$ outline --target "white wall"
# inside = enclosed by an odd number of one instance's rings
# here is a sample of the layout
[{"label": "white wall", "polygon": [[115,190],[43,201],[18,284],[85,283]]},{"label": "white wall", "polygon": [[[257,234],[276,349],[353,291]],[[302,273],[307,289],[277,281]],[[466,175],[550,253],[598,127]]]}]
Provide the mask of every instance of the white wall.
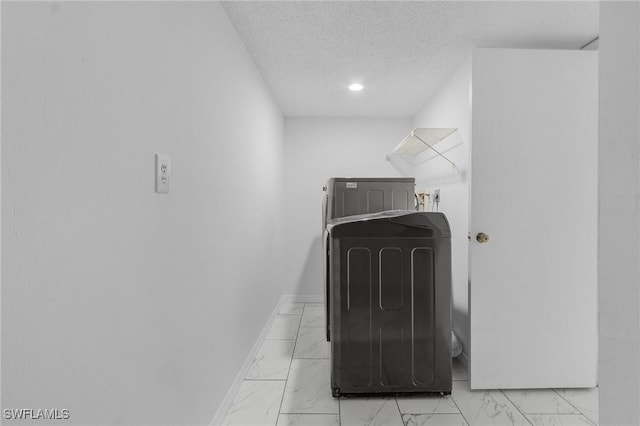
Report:
[{"label": "white wall", "polygon": [[453,328],[463,343],[465,353],[468,353],[469,335],[468,294],[468,241],[467,237],[469,221],[469,149],[471,141],[471,61],[469,57],[447,80],[436,93],[414,118],[414,127],[434,127],[457,128],[463,143],[444,154],[455,163],[463,174],[456,174],[446,162],[433,159],[424,166],[435,170],[432,174],[436,181],[418,182],[418,187],[427,190],[440,189],[441,199],[438,209],[448,217],[452,230],[452,287],[453,309]]},{"label": "white wall", "polygon": [[[65,424],[208,424],[282,292],[281,275],[276,261],[282,161],[282,116],[219,3],[154,2],[130,3],[2,3],[2,300],[2,408],[69,408],[71,417]],[[170,195],[154,194],[154,152],[171,155],[173,172]]]},{"label": "white wall", "polygon": [[600,425],[640,425],[640,370],[639,366],[640,354],[640,249],[640,169],[638,161],[640,150],[640,8],[637,2],[600,2],[600,122],[599,175],[599,300],[600,342],[599,349]]},{"label": "white wall", "polygon": [[329,177],[395,177],[400,176],[391,164],[386,161],[386,154],[412,130],[411,119],[395,118],[286,118],[285,123],[285,182],[284,186],[286,227],[284,233],[284,279],[289,293],[322,297],[324,291],[321,247],[323,187]]}]

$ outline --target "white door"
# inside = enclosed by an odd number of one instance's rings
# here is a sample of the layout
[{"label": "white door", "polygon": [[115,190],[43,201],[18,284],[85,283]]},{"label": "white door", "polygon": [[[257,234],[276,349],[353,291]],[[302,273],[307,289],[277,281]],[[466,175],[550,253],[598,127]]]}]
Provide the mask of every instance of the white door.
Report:
[{"label": "white door", "polygon": [[[597,52],[569,51],[480,49],[474,55],[473,64],[470,244],[470,384],[473,389],[512,388],[590,387],[597,385],[597,197],[598,82]],[[479,233],[485,233],[490,240],[482,244],[475,239]]]}]

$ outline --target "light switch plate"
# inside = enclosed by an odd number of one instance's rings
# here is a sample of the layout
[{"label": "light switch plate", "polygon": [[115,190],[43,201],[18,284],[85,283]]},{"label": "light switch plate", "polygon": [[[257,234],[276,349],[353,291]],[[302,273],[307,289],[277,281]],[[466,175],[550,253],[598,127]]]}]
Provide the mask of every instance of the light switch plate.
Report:
[{"label": "light switch plate", "polygon": [[166,155],[159,154],[155,153],[155,171],[156,173],[155,190],[158,193],[169,193],[170,173],[171,175],[170,158]]}]

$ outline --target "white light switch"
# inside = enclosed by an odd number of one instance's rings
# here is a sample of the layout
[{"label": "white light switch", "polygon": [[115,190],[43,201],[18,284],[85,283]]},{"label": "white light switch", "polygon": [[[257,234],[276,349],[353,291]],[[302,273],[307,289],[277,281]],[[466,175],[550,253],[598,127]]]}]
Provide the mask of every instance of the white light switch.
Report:
[{"label": "white light switch", "polygon": [[155,191],[158,193],[169,193],[169,185],[171,169],[170,166],[170,158],[166,155],[159,154],[155,154],[156,171],[156,178]]}]

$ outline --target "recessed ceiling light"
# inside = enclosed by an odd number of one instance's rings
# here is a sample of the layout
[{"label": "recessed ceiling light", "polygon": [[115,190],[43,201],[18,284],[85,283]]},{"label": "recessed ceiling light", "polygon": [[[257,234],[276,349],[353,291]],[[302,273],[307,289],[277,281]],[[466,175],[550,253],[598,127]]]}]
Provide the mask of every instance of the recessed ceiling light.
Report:
[{"label": "recessed ceiling light", "polygon": [[363,85],[359,83],[354,83],[349,86],[349,90],[354,91],[359,91],[363,89]]}]

